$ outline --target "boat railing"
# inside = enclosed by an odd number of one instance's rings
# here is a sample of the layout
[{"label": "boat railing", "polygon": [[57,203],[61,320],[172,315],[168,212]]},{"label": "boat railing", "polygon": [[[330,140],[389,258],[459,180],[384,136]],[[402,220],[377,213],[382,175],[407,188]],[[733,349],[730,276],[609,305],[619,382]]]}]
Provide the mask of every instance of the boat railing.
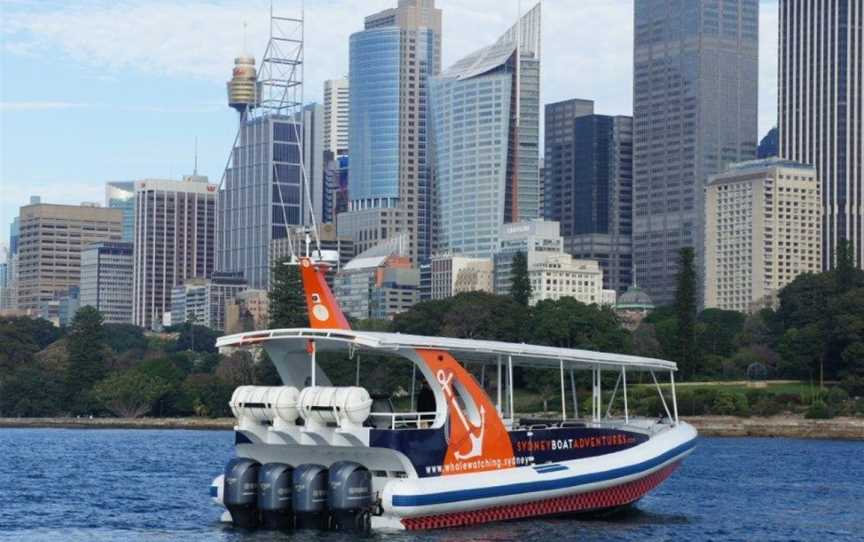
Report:
[{"label": "boat railing", "polygon": [[[374,412],[370,413],[369,418],[373,421],[373,425],[378,429],[388,428],[393,430],[398,429],[421,429],[431,427],[437,413],[433,411],[431,412]],[[377,423],[378,420],[384,420],[385,423]]]}]

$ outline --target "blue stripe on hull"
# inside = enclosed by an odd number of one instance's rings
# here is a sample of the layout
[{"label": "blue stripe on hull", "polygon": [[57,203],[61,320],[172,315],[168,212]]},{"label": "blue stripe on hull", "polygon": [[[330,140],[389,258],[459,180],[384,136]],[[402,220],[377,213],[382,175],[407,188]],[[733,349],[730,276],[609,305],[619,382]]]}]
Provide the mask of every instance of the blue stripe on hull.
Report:
[{"label": "blue stripe on hull", "polygon": [[527,482],[498,486],[442,492],[420,495],[394,495],[392,500],[393,506],[406,507],[422,506],[457,502],[554,490],[605,481],[635,474],[654,468],[679,455],[693,449],[696,444],[696,438],[652,459],[637,464],[605,471],[558,479],[533,482]]}]

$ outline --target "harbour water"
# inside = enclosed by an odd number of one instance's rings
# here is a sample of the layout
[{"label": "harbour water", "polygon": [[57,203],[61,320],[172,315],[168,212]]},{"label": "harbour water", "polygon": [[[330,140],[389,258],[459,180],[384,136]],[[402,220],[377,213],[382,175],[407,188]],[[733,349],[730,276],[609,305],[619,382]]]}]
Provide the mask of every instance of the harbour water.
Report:
[{"label": "harbour water", "polygon": [[[346,542],[355,538],[334,533],[241,533],[218,523],[219,509],[212,505],[208,492],[211,479],[220,472],[232,453],[233,433],[222,431],[31,429],[0,429],[0,540],[102,540],[263,541],[278,540]],[[817,540],[821,541],[864,540],[864,442],[738,438],[701,438],[696,450],[673,476],[629,511],[609,518],[572,518],[533,520],[429,532],[372,534],[367,540],[392,542],[579,540],[778,540]]]}]

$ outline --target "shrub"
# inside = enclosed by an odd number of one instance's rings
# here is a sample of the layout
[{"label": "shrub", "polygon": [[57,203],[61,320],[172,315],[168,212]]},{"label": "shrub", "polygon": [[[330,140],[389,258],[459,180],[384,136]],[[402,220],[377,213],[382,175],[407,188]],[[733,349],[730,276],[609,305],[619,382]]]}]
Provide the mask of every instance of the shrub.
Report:
[{"label": "shrub", "polygon": [[643,397],[634,403],[635,412],[640,416],[653,417],[665,417],[666,415],[665,410],[658,394],[655,392],[653,396]]},{"label": "shrub", "polygon": [[831,419],[832,414],[827,404],[820,400],[816,400],[808,408],[806,412],[805,417],[809,419]]},{"label": "shrub", "polygon": [[745,395],[749,404],[754,405],[761,401],[766,399],[771,400],[773,399],[772,395],[765,389],[754,388],[750,388],[745,391]]},{"label": "shrub", "polygon": [[843,388],[839,387],[831,387],[825,394],[824,400],[827,404],[832,405],[838,405],[844,402],[849,399],[849,394]]},{"label": "shrub", "polygon": [[770,397],[763,397],[753,404],[751,411],[755,416],[774,416],[780,414],[783,410],[782,405],[778,403]]},{"label": "shrub", "polygon": [[800,396],[795,394],[786,393],[784,394],[778,394],[773,398],[776,402],[782,405],[788,406],[793,405],[801,405],[802,401]]},{"label": "shrub", "polygon": [[750,414],[748,401],[744,395],[725,390],[720,390],[716,395],[711,405],[711,413],[718,415],[728,415],[747,416]]},{"label": "shrub", "polygon": [[214,375],[204,374],[192,374],[187,377],[183,384],[183,400],[184,406],[197,416],[222,417],[230,415],[228,403],[234,390],[233,386]]},{"label": "shrub", "polygon": [[850,396],[857,397],[864,397],[864,376],[849,376],[842,380],[841,384],[842,388],[846,390]]}]

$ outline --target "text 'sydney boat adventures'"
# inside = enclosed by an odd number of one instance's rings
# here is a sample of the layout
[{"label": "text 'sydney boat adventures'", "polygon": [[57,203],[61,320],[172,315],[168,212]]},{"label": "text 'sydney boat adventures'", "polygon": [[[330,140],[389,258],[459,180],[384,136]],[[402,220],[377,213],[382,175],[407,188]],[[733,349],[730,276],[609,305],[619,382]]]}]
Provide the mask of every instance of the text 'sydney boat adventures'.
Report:
[{"label": "text 'sydney boat adventures'", "polygon": [[[305,257],[298,259],[311,327],[242,333],[219,338],[218,347],[262,346],[276,367],[284,385],[273,387],[241,386],[232,395],[231,408],[238,421],[235,428],[236,454],[210,488],[215,501],[227,509],[222,519],[243,528],[428,529],[548,515],[603,511],[632,504],[666,479],[695,447],[697,432],[677,417],[673,362],[625,355],[502,342],[358,331],[353,332],[324,279],[328,264]],[[316,352],[342,352],[352,359],[368,352],[407,359],[425,383],[414,412],[397,412],[387,397],[372,396],[363,386],[334,387],[316,360]],[[513,409],[513,367],[548,368],[561,377],[561,421],[515,419]],[[627,377],[635,371],[650,373],[666,414],[659,419],[631,418],[627,402]],[[566,382],[569,374],[571,398],[575,401],[574,371],[591,371],[593,388],[590,418],[567,417]],[[618,375],[607,405],[602,393],[603,373]],[[669,375],[672,400],[665,401],[656,374]],[[623,398],[623,416],[612,418],[609,412],[616,395]],[[465,365],[476,366],[488,382],[479,383]],[[483,389],[494,389],[494,400]]]}]

